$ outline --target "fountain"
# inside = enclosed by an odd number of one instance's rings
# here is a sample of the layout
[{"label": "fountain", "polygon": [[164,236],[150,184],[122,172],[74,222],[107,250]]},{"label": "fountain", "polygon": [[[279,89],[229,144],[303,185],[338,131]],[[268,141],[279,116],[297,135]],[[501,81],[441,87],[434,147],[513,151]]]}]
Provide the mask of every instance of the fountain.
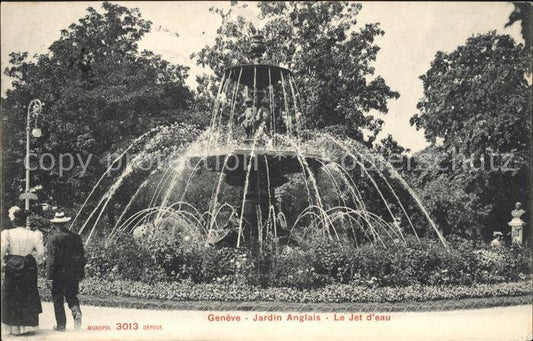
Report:
[{"label": "fountain", "polygon": [[[390,164],[358,143],[339,139],[329,135],[305,130],[302,123],[301,98],[294,75],[289,69],[262,61],[266,48],[261,35],[252,37],[250,64],[233,65],[224,71],[214,104],[209,128],[196,139],[173,156],[168,166],[156,182],[155,188],[150,188],[150,177],[159,172],[154,170],[123,206],[121,214],[105,237],[111,242],[123,231],[143,235],[178,226],[205,244],[260,248],[267,237],[287,243],[301,241],[310,233],[318,233],[331,240],[347,239],[357,246],[365,242],[380,243],[385,247],[384,238],[405,243],[405,229],[399,223],[404,217],[413,235],[418,239],[418,232],[413,223],[407,208],[400,198],[398,187],[410,196],[410,203],[425,217],[430,228],[445,246],[447,244],[415,193]],[[71,228],[76,228],[80,234],[88,232],[85,242],[89,243],[109,202],[153,146],[157,129],[134,141],[139,144],[148,140],[142,150],[123,171],[79,227],[73,222]],[[380,202],[384,208],[382,213],[371,212],[359,184],[362,177],[344,163],[347,156],[363,177],[374,194],[372,199]],[[293,205],[307,203],[300,212],[292,213],[287,219],[282,198],[291,186],[297,188]],[[148,207],[131,214],[129,210],[142,191],[153,191]],[[194,205],[188,197],[192,185],[212,193]],[[215,180],[212,188],[200,185],[214,176]],[[227,193],[234,194],[232,199],[221,200]],[[379,162],[386,166],[382,171],[375,164]],[[79,211],[85,210],[89,197]]]}]

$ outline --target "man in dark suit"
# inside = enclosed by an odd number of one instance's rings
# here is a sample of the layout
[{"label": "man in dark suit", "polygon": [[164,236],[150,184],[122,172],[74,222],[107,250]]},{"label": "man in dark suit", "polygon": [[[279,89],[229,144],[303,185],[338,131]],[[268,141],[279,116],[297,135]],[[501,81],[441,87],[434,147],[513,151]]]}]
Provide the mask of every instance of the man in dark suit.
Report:
[{"label": "man in dark suit", "polygon": [[81,312],[78,297],[79,283],[84,277],[84,273],[85,259],[82,240],[79,235],[68,230],[67,223],[72,219],[61,212],[55,214],[54,219],[49,221],[55,226],[55,232],[49,237],[47,247],[47,278],[51,286],[52,297],[54,306],[55,316],[57,324],[53,329],[59,331],[65,331],[66,327],[66,319],[64,305],[65,298],[73,316],[75,329],[81,328]]}]

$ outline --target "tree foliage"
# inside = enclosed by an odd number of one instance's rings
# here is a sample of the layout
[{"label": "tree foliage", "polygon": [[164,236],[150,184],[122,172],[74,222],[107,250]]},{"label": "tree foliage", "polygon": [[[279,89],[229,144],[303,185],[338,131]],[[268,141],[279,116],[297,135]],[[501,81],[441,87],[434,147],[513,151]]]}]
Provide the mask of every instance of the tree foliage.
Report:
[{"label": "tree foliage", "polygon": [[463,153],[476,153],[488,151],[499,152],[518,152],[526,165],[531,130],[530,105],[531,87],[526,78],[527,73],[531,72],[529,54],[524,52],[521,45],[517,45],[511,37],[490,32],[486,34],[469,38],[466,43],[450,53],[437,52],[429,70],[421,78],[424,88],[424,96],[417,106],[421,113],[411,117],[411,124],[419,128],[423,128],[428,141],[435,143],[441,137],[446,148],[452,147]]},{"label": "tree foliage", "polygon": [[[369,129],[373,134],[369,140],[374,140],[384,122],[375,113],[387,113],[387,100],[399,97],[398,93],[390,89],[383,78],[374,75],[374,69],[371,64],[376,58],[379,49],[374,40],[385,33],[377,24],[368,24],[361,27],[357,27],[357,17],[362,5],[350,2],[259,2],[260,18],[265,22],[261,32],[265,37],[267,50],[264,59],[269,62],[286,66],[295,72],[303,103],[303,110],[307,126],[313,128],[326,128],[340,132],[363,141],[362,129]],[[199,65],[211,67],[217,78],[221,76],[224,68],[241,63],[249,63],[248,57],[251,38],[259,29],[251,22],[241,16],[234,17],[231,11],[213,10],[222,17],[222,25],[218,28],[215,44],[204,48],[193,56]],[[204,76],[200,78],[200,90],[205,93],[213,92],[209,78]]]},{"label": "tree foliage", "polygon": [[395,140],[391,134],[389,134],[374,145],[374,150],[381,155],[385,157],[394,156],[401,156],[406,154],[404,153],[409,153],[410,149],[402,146]]},{"label": "tree foliage", "polygon": [[[429,70],[421,78],[424,88],[424,97],[417,103],[420,113],[411,117],[411,124],[425,131],[426,138],[434,145],[421,153],[432,162],[432,167],[417,171],[410,177],[429,204],[439,211],[450,231],[464,233],[466,224],[470,229],[475,228],[487,239],[494,230],[509,232],[507,222],[511,220],[510,213],[516,201],[520,201],[529,208],[531,183],[531,86],[527,79],[531,74],[530,53],[508,36],[491,32],[469,38],[466,43],[449,53],[437,52]],[[448,213],[442,213],[448,205]],[[451,211],[462,212],[459,216]]]},{"label": "tree foliage", "polygon": [[[142,37],[151,30],[151,22],[143,19],[138,9],[131,9],[118,5],[105,2],[101,13],[90,6],[85,16],[62,31],[60,37],[51,45],[46,53],[29,57],[27,52],[10,54],[10,65],[5,71],[5,75],[13,78],[13,88],[7,91],[2,106],[4,179],[12,180],[11,184],[4,182],[7,199],[12,202],[21,189],[20,182],[24,175],[23,160],[25,153],[25,129],[27,104],[35,97],[46,103],[39,124],[45,133],[41,139],[32,139],[32,151],[38,154],[45,152],[52,154],[56,159],[56,167],[49,171],[38,170],[32,173],[32,183],[40,183],[56,199],[58,204],[68,206],[81,201],[94,183],[96,177],[102,174],[106,155],[124,147],[134,138],[160,124],[169,123],[190,118],[187,111],[193,100],[193,94],[184,83],[188,70],[185,66],[171,64],[148,50],[140,51],[138,44]],[[82,176],[79,163],[65,176],[59,177],[56,158],[67,153],[82,156],[84,161],[91,157],[88,172]]]},{"label": "tree foliage", "polygon": [[516,1],[518,2],[513,2],[514,8],[513,12],[510,14],[508,23],[506,23],[505,27],[508,27],[512,25],[517,21],[521,21],[521,34],[525,42],[525,46],[526,50],[531,51],[532,35],[533,24],[532,20],[533,4],[526,2],[520,2]]}]

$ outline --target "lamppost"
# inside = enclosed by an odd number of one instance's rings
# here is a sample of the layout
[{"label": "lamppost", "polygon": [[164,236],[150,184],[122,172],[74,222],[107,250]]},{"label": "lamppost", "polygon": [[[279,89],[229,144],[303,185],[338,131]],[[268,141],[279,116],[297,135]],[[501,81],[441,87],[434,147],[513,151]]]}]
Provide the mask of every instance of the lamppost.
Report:
[{"label": "lamppost", "polygon": [[[38,118],[42,111],[43,103],[38,99],[34,99],[29,103],[27,111],[26,140],[26,148],[25,169],[26,173],[25,184],[25,193],[21,196],[25,201],[25,209],[28,210],[30,209],[30,200],[36,200],[36,195],[30,192],[30,132],[33,137],[38,138],[42,136],[42,132],[40,128],[38,128]],[[32,116],[34,119],[35,127],[31,130],[31,122]],[[26,220],[26,227],[29,227],[29,217]]]}]

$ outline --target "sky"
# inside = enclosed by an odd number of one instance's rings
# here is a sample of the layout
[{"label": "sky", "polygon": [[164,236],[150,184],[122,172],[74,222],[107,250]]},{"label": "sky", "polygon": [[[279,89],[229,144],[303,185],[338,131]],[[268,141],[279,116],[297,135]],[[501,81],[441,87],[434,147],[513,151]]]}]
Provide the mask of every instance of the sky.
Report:
[{"label": "sky", "polygon": [[[360,25],[378,22],[385,32],[384,36],[377,39],[376,43],[381,49],[374,64],[376,75],[382,76],[390,87],[400,93],[400,99],[389,101],[389,114],[381,116],[385,123],[380,138],[390,134],[403,146],[409,148],[414,152],[422,149],[427,145],[422,132],[409,125],[409,118],[417,113],[416,104],[423,95],[423,87],[418,77],[426,72],[437,51],[451,52],[458,46],[464,44],[468,37],[494,30],[502,34],[510,34],[518,43],[523,43],[519,21],[504,29],[514,5],[508,2],[381,2],[362,2],[363,7],[357,18]],[[194,88],[195,76],[205,71],[190,59],[190,55],[205,46],[213,43],[220,23],[219,17],[209,12],[210,7],[230,8],[229,2],[116,2],[127,7],[140,8],[143,18],[153,21],[152,30],[139,44],[141,48],[151,50],[171,62],[191,67],[188,84]],[[45,53],[50,44],[60,37],[60,31],[84,16],[89,5],[99,10],[102,2],[41,2],[9,3],[1,2],[1,67],[3,71],[8,65],[9,52],[27,51],[31,53]],[[256,3],[239,2],[236,13],[256,22]],[[2,96],[11,83],[10,79],[2,75]]]}]

